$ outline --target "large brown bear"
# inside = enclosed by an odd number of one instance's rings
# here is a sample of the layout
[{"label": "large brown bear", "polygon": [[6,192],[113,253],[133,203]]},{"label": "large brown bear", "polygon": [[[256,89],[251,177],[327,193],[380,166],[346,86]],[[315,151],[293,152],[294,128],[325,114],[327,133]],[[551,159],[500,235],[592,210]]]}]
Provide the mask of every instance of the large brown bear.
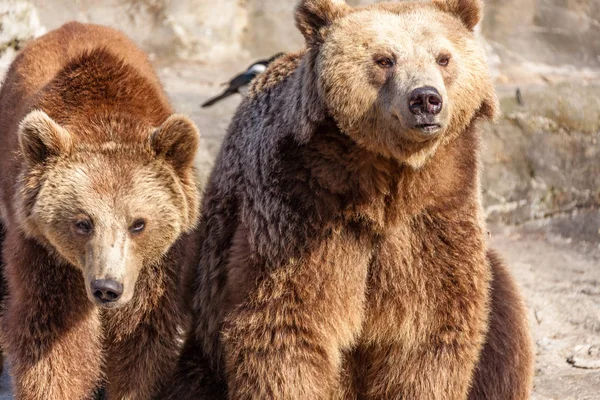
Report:
[{"label": "large brown bear", "polygon": [[524,307],[513,282],[501,260],[487,246],[480,200],[478,121],[496,117],[497,100],[472,30],[481,18],[482,5],[480,0],[438,0],[426,2],[383,3],[355,9],[335,0],[303,0],[296,11],[297,25],[306,38],[307,50],[278,60],[256,81],[232,122],[205,194],[200,229],[200,263],[190,280],[193,328],[185,344],[171,399],[412,399],[527,399],[532,380],[532,354]]},{"label": "large brown bear", "polygon": [[12,64],[0,93],[0,206],[5,233],[3,252],[8,291],[2,318],[2,343],[11,366],[15,397],[24,400],[74,400],[91,398],[96,387],[104,385],[108,399],[152,399],[173,371],[181,345],[181,329],[187,327],[178,276],[183,265],[196,257],[197,239],[191,233],[197,221],[199,194],[196,188],[193,161],[199,140],[197,130],[189,119],[174,114],[145,54],[119,32],[99,26],[70,23],[30,43]]}]

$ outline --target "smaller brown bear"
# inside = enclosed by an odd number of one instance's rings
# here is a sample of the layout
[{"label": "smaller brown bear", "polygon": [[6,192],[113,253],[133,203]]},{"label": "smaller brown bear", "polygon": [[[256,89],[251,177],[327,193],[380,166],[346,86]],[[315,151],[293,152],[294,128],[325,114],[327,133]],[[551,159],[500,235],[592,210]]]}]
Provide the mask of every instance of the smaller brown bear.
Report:
[{"label": "smaller brown bear", "polygon": [[473,32],[483,13],[481,0],[404,1],[353,8],[339,0],[301,0],[295,18],[308,46],[304,51],[279,58],[256,81],[233,119],[205,193],[200,226],[200,263],[189,281],[194,320],[181,358],[171,399],[279,399],[462,400],[467,399],[526,400],[531,386],[532,354],[524,308],[515,285],[502,262],[487,245],[480,200],[478,122],[496,116],[497,102],[486,65]]},{"label": "smaller brown bear", "polygon": [[193,165],[199,139],[198,130],[188,118],[175,115],[145,54],[120,32],[100,26],[70,23],[30,43],[13,62],[0,92],[0,207],[5,233],[3,252],[8,291],[2,318],[2,343],[11,366],[15,397],[24,400],[75,400],[92,398],[95,389],[103,385],[108,399],[150,399],[158,393],[175,366],[186,321],[180,289],[180,269],[196,257],[197,240],[193,233],[197,218],[199,198]]}]

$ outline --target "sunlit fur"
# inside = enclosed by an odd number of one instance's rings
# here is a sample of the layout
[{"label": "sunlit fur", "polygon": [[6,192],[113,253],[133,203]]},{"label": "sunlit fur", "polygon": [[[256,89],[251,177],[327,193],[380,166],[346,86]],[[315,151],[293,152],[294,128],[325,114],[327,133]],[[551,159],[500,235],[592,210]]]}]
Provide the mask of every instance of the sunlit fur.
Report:
[{"label": "sunlit fur", "polygon": [[[2,343],[10,361],[16,399],[90,399],[95,388],[104,383],[110,399],[151,399],[170,375],[179,350],[181,329],[187,327],[179,283],[179,274],[196,247],[192,232],[198,216],[199,195],[196,186],[193,162],[199,138],[197,129],[189,119],[173,112],[146,56],[121,33],[104,27],[71,23],[28,44],[12,64],[0,93],[0,201],[5,232],[3,251],[8,291],[2,318]],[[112,303],[103,303],[93,295],[90,284],[95,279],[110,279],[123,284],[123,295]],[[145,229],[138,233],[131,230],[136,220],[145,220]],[[84,219],[93,228],[87,233],[76,227]]]},{"label": "sunlit fur", "polygon": [[[303,0],[298,7],[295,21],[306,39],[306,50],[282,57],[259,76],[234,117],[206,190],[200,224],[201,248],[199,264],[189,279],[194,318],[172,389],[166,399],[435,399],[527,399],[532,377],[532,355],[523,303],[501,260],[487,246],[480,201],[478,121],[496,116],[496,97],[472,30],[481,17],[480,0],[384,3],[353,9],[340,0]],[[439,115],[442,131],[425,141],[406,115],[407,93],[423,84],[437,86],[447,108]],[[394,69],[382,69],[373,58],[381,53],[397,58]],[[453,55],[446,69],[435,61],[442,50]]]}]

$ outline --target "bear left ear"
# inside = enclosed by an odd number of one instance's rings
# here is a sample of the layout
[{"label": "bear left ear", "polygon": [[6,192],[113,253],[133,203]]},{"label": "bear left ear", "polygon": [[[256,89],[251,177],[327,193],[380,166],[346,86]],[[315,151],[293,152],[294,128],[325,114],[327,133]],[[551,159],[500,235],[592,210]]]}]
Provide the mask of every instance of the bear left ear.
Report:
[{"label": "bear left ear", "polygon": [[295,12],[296,25],[305,38],[308,45],[313,46],[321,44],[324,40],[324,30],[332,24],[335,20],[348,14],[351,9],[344,0],[301,0],[298,5]]},{"label": "bear left ear", "polygon": [[493,88],[490,84],[486,91],[486,95],[483,100],[477,114],[482,118],[488,119],[491,121],[495,121],[499,118],[500,112],[500,106],[497,97]]},{"label": "bear left ear", "polygon": [[150,138],[151,146],[157,155],[164,157],[178,172],[193,165],[194,160],[199,144],[199,132],[195,125],[189,118],[182,115],[175,114],[171,116],[158,128],[152,133]]},{"label": "bear left ear", "polygon": [[434,3],[442,10],[456,15],[471,32],[483,17],[483,0],[434,0]]},{"label": "bear left ear", "polygon": [[70,133],[64,128],[57,123],[43,111],[39,110],[33,110],[22,120],[19,126],[18,137],[21,154],[30,165],[43,164],[47,159],[65,154],[70,152],[73,145]]}]

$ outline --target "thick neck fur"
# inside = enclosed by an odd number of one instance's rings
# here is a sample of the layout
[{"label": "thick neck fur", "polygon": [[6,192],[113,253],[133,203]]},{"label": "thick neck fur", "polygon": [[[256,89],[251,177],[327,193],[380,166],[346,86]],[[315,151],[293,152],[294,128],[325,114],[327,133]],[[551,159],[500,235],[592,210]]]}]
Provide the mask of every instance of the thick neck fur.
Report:
[{"label": "thick neck fur", "polygon": [[282,141],[276,160],[280,163],[279,171],[293,170],[293,165],[311,165],[310,171],[306,171],[311,190],[328,193],[329,204],[320,206],[325,213],[340,214],[344,219],[360,221],[369,224],[377,231],[381,231],[402,221],[408,220],[422,213],[431,212],[442,213],[466,208],[470,213],[476,213],[478,204],[473,204],[477,199],[478,166],[477,153],[479,139],[473,126],[451,142],[441,146],[431,159],[418,169],[373,153],[358,146],[338,129],[333,121],[329,120],[318,126],[308,143],[299,145],[291,141]]},{"label": "thick neck fur", "polygon": [[[278,117],[269,122],[275,124],[272,135],[264,140],[277,140],[279,145],[262,147],[275,152],[266,156],[272,171],[276,174],[297,170],[302,165],[313,165],[310,171],[303,171],[312,189],[329,193],[329,204],[321,204],[316,210],[322,210],[321,219],[330,213],[370,223],[379,230],[401,219],[406,219],[432,208],[438,210],[467,207],[473,212],[477,212],[478,204],[468,204],[477,199],[479,134],[474,119],[461,134],[447,133],[452,139],[441,144],[433,156],[417,169],[395,160],[378,155],[359,146],[339,129],[334,121],[327,113],[319,99],[314,65],[314,55],[309,51],[287,56],[261,77],[252,88],[251,96],[266,96],[269,100],[269,113]],[[285,87],[278,90],[269,90],[276,85]],[[289,112],[300,108],[303,112]]]},{"label": "thick neck fur", "polygon": [[[249,235],[255,238],[259,253],[265,251],[276,257],[292,257],[298,253],[299,248],[288,248],[287,242],[308,245],[321,235],[343,226],[361,226],[377,236],[403,223],[408,223],[418,217],[452,216],[479,224],[480,216],[478,189],[478,160],[479,134],[473,120],[467,129],[441,145],[431,158],[417,169],[366,150],[342,132],[318,102],[316,77],[310,77],[311,57],[309,53],[288,56],[277,62],[255,83],[248,98],[242,105],[230,129],[232,135],[243,131],[242,152],[251,153],[241,159],[249,164],[240,166],[249,195],[248,204],[242,206],[242,220],[256,221],[248,225],[255,227],[274,225],[278,226],[277,231],[266,232],[261,228]],[[274,242],[282,242],[278,251],[268,244]],[[284,193],[284,198],[272,197],[268,194]],[[271,210],[266,214],[259,210]]]}]

